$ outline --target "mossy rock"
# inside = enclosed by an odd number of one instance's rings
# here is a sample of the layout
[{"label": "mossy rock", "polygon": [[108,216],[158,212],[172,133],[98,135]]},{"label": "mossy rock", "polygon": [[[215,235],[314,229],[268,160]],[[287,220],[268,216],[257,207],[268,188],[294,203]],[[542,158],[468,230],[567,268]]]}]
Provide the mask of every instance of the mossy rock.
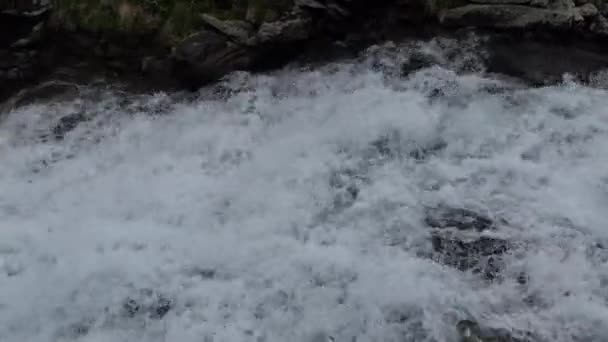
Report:
[{"label": "mossy rock", "polygon": [[55,9],[52,20],[53,26],[69,30],[83,30],[98,33],[146,34],[153,33],[157,34],[161,40],[169,45],[173,45],[187,37],[201,27],[202,22],[199,16],[204,13],[209,14],[221,20],[248,20],[257,26],[266,21],[274,21],[293,7],[293,0],[144,0],[52,0]]}]

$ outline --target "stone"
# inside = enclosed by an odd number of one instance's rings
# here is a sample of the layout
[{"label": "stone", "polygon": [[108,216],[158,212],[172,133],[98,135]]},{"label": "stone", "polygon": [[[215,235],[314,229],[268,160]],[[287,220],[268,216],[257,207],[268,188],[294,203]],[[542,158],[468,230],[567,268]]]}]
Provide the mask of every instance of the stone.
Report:
[{"label": "stone", "polygon": [[511,333],[504,329],[494,329],[481,327],[477,322],[470,320],[461,320],[455,325],[459,335],[460,342],[528,342],[528,339],[519,339],[514,337]]},{"label": "stone", "polygon": [[75,113],[62,117],[52,131],[54,136],[56,140],[63,140],[66,134],[73,130],[82,122],[87,120],[86,116],[82,113]]},{"label": "stone", "polygon": [[425,54],[420,52],[413,52],[409,57],[408,61],[401,66],[401,72],[404,76],[417,71],[421,69],[428,68],[434,65],[439,64],[437,58],[429,54]]},{"label": "stone", "polygon": [[577,10],[580,15],[581,16],[586,19],[588,18],[592,18],[598,15],[599,13],[598,9],[597,8],[594,4],[588,3],[576,8],[578,9]]},{"label": "stone", "polygon": [[549,5],[549,0],[531,0],[530,2],[530,6],[541,8],[547,8]]},{"label": "stone", "polygon": [[467,237],[461,236],[447,232],[434,231],[431,239],[436,261],[464,272],[469,270],[474,274],[481,274],[486,280],[493,280],[497,278],[504,266],[502,259],[502,255],[508,251],[510,247],[506,240],[484,236],[468,240]]},{"label": "stone", "polygon": [[503,266],[501,256],[508,251],[510,247],[508,242],[502,239],[478,234],[495,228],[495,222],[491,219],[468,209],[441,206],[427,210],[425,222],[432,229],[431,240],[436,261],[448,266],[453,267],[461,271],[471,271],[476,274],[481,274],[490,281],[496,278]]},{"label": "stone", "polygon": [[[524,39],[506,36],[494,36],[487,44],[487,54],[484,61],[488,72],[505,74],[522,80],[534,86],[542,86],[562,82],[564,73],[568,73],[584,81],[594,72],[605,69],[608,64],[608,56],[592,46],[565,44],[559,41],[555,42],[531,39]],[[599,36],[603,33],[608,36],[608,22],[603,22],[599,16],[594,19],[590,26],[591,31]],[[547,56],[560,56],[560,58],[547,58]]]},{"label": "stone", "polygon": [[15,81],[21,79],[21,73],[19,69],[17,68],[12,68],[6,72],[6,77],[8,80]]},{"label": "stone", "polygon": [[320,9],[324,9],[327,7],[322,2],[315,0],[295,0],[295,4],[297,7],[304,8]]},{"label": "stone", "polygon": [[528,4],[532,1],[530,0],[469,0],[469,2],[477,4],[516,4],[523,5]]},{"label": "stone", "polygon": [[590,2],[590,0],[575,0],[575,4],[576,6],[580,6],[586,4]]},{"label": "stone", "polygon": [[553,10],[536,8],[532,8],[527,6],[511,5],[486,5],[472,4],[443,11],[439,18],[442,25],[449,26],[470,26],[484,28],[513,29],[524,29],[534,27],[541,27],[566,30],[571,27],[574,15],[573,11],[563,10]]},{"label": "stone", "polygon": [[608,36],[608,21],[605,17],[600,15],[601,16],[596,16],[595,20],[592,22],[589,28],[591,32],[599,36]]},{"label": "stone", "polygon": [[285,43],[289,42],[302,41],[310,37],[312,32],[312,24],[311,20],[304,18],[294,18],[287,20],[263,23],[260,27],[254,39],[254,42],[263,44],[268,43]]},{"label": "stone", "polygon": [[206,25],[212,28],[238,42],[245,43],[252,34],[253,30],[253,25],[247,22],[239,20],[229,20],[223,21],[216,18],[208,14],[202,14],[201,18]]},{"label": "stone", "polygon": [[172,56],[174,70],[176,75],[185,86],[193,88],[197,88],[203,85],[216,80],[228,73],[234,71],[247,69],[251,66],[252,53],[249,49],[231,42],[227,37],[215,32],[204,30],[196,33],[187,38],[176,47]]},{"label": "stone", "polygon": [[554,10],[572,10],[575,6],[574,1],[572,0],[550,0],[548,8]]},{"label": "stone", "polygon": [[19,107],[41,101],[55,100],[59,98],[71,98],[77,96],[79,93],[79,89],[77,85],[68,82],[54,81],[47,81],[31,88],[24,89],[9,100],[6,104],[13,108]]},{"label": "stone", "polygon": [[488,217],[477,213],[471,210],[460,208],[455,208],[444,206],[440,206],[436,208],[427,209],[425,220],[425,222],[429,227],[436,228],[454,228],[460,230],[472,230],[480,232],[490,229],[494,227],[494,222]]}]

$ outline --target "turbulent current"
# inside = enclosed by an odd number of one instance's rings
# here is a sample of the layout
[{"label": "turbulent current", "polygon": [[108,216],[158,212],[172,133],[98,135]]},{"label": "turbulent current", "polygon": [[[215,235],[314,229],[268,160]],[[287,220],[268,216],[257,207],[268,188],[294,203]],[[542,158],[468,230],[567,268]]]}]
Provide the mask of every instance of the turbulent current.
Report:
[{"label": "turbulent current", "polygon": [[[0,123],[0,342],[88,341],[205,342],[308,342],[341,341],[458,342],[457,321],[468,320],[533,341],[607,341],[608,335],[608,95],[600,74],[591,84],[576,83],[566,75],[559,85],[535,88],[484,71],[474,38],[466,42],[436,39],[426,42],[376,46],[351,59],[319,65],[295,65],[267,74],[236,73],[190,97],[174,94],[133,95],[110,85],[81,87],[79,95],[20,107],[4,114]],[[426,212],[439,205],[471,210],[501,224],[490,233],[512,245],[502,257],[501,275],[490,279],[470,270],[458,269],[435,258]],[[414,51],[434,57],[435,64],[407,73]]]}]

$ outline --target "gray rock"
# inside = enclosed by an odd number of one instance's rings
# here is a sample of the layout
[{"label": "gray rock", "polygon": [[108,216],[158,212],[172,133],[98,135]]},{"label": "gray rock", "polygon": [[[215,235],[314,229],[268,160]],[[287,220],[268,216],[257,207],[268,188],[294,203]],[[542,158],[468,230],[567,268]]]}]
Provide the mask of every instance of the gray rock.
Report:
[{"label": "gray rock", "polygon": [[528,4],[532,1],[530,0],[469,0],[469,2],[477,4],[516,4],[523,5]]},{"label": "gray rock", "polygon": [[353,1],[326,0],[296,0],[295,3],[296,8],[301,9],[306,9],[313,10],[324,13],[330,17],[338,18],[342,18],[347,17],[351,15],[350,8],[353,4]]},{"label": "gray rock", "polygon": [[436,208],[428,209],[426,213],[425,222],[427,225],[433,228],[454,228],[460,230],[474,230],[480,232],[491,228],[494,226],[494,222],[490,218],[467,209],[459,208],[453,208],[445,206],[440,206]]},{"label": "gray rock", "polygon": [[304,8],[322,9],[326,9],[326,5],[320,1],[314,0],[295,0],[295,4],[297,7]]},{"label": "gray rock", "polygon": [[543,8],[547,8],[549,5],[549,0],[531,0],[530,5],[534,7]]},{"label": "gray rock", "polygon": [[480,5],[472,4],[443,11],[440,15],[440,23],[446,26],[470,26],[486,28],[515,29],[524,29],[538,26],[555,29],[567,29],[571,27],[573,22],[574,14],[574,10],[555,10],[532,8],[527,6],[513,5]]},{"label": "gray rock", "polygon": [[[583,46],[576,46],[560,43],[510,38],[501,38],[495,37],[488,45],[488,53],[485,62],[488,72],[505,74],[522,79],[531,85],[540,86],[561,82],[564,74],[568,73],[584,81],[595,71],[605,69],[608,64],[608,56],[591,48]],[[608,22],[598,21],[600,17],[596,17],[591,26],[599,36],[603,31],[608,36]],[[547,56],[558,56],[561,58],[547,58]]]},{"label": "gray rock", "polygon": [[501,255],[509,251],[509,243],[505,240],[492,237],[478,235],[481,232],[495,228],[495,223],[492,219],[467,209],[440,206],[427,211],[425,222],[428,226],[434,229],[431,240],[436,260],[444,264],[462,271],[471,271],[482,274],[485,278],[491,280],[496,278],[502,267]]},{"label": "gray rock", "polygon": [[16,81],[14,80],[19,80],[21,77],[21,71],[17,68],[12,68],[6,72],[6,76],[7,80]]},{"label": "gray rock", "polygon": [[605,17],[600,15],[601,16],[597,16],[591,24],[589,28],[591,32],[598,35],[599,36],[608,36],[608,21]]},{"label": "gray rock", "polygon": [[572,10],[575,6],[574,1],[572,0],[550,0],[548,8],[554,10]]},{"label": "gray rock", "polygon": [[597,8],[594,4],[588,3],[576,8],[578,13],[584,18],[586,19],[588,18],[592,18],[598,15],[599,13],[598,9]]},{"label": "gray rock", "polygon": [[72,83],[59,81],[47,81],[33,87],[24,89],[15,95],[9,100],[4,103],[2,109],[6,110],[42,101],[54,100],[59,98],[63,99],[76,97],[79,93],[79,89],[78,86]]},{"label": "gray rock", "polygon": [[530,342],[529,338],[524,340],[516,338],[509,332],[504,329],[500,329],[482,328],[477,322],[470,320],[461,320],[456,325],[460,340],[460,342]]},{"label": "gray rock", "polygon": [[457,269],[461,271],[471,271],[475,274],[479,274],[488,280],[495,280],[504,266],[502,259],[502,255],[510,249],[510,245],[506,240],[484,236],[472,239],[447,232],[436,231],[432,233],[432,243],[435,256],[435,260],[443,264]]},{"label": "gray rock", "polygon": [[174,69],[177,77],[189,87],[198,87],[202,85],[218,79],[229,72],[239,70],[244,70],[249,68],[252,62],[252,51],[231,41],[227,37],[215,32],[205,30],[194,34],[187,38],[176,47],[172,56]]},{"label": "gray rock", "polygon": [[253,32],[253,26],[249,23],[244,21],[238,20],[229,20],[223,21],[215,17],[208,14],[202,14],[201,18],[206,25],[212,28],[236,41],[240,43],[245,43],[252,34]]},{"label": "gray rock", "polygon": [[253,40],[250,44],[283,43],[299,41],[304,40],[310,37],[312,32],[312,21],[306,18],[294,18],[292,19],[263,23]]}]

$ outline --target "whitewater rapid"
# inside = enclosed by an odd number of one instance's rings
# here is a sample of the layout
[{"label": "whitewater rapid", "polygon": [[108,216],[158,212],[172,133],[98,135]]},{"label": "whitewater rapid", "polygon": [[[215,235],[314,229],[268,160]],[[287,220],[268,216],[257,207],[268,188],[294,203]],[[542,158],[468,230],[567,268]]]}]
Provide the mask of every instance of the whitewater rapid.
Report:
[{"label": "whitewater rapid", "polygon": [[[0,342],[86,341],[207,342],[356,342],[375,341],[424,342],[458,341],[455,325],[461,319],[472,319],[485,326],[532,333],[539,342],[602,341],[608,340],[608,93],[599,83],[589,87],[566,79],[559,85],[535,89],[482,71],[474,44],[437,39],[430,42],[372,47],[362,57],[316,66],[293,66],[268,74],[237,73],[189,98],[174,94],[132,95],[108,86],[82,87],[80,97],[18,107],[0,118]],[[507,255],[503,279],[492,282],[434,261],[424,209],[439,204],[470,208],[508,224],[496,232],[519,247]],[[439,64],[402,76],[401,66],[415,50],[436,56]],[[60,130],[61,117],[79,118],[73,130]],[[522,272],[529,277],[524,285],[516,281]]]}]

